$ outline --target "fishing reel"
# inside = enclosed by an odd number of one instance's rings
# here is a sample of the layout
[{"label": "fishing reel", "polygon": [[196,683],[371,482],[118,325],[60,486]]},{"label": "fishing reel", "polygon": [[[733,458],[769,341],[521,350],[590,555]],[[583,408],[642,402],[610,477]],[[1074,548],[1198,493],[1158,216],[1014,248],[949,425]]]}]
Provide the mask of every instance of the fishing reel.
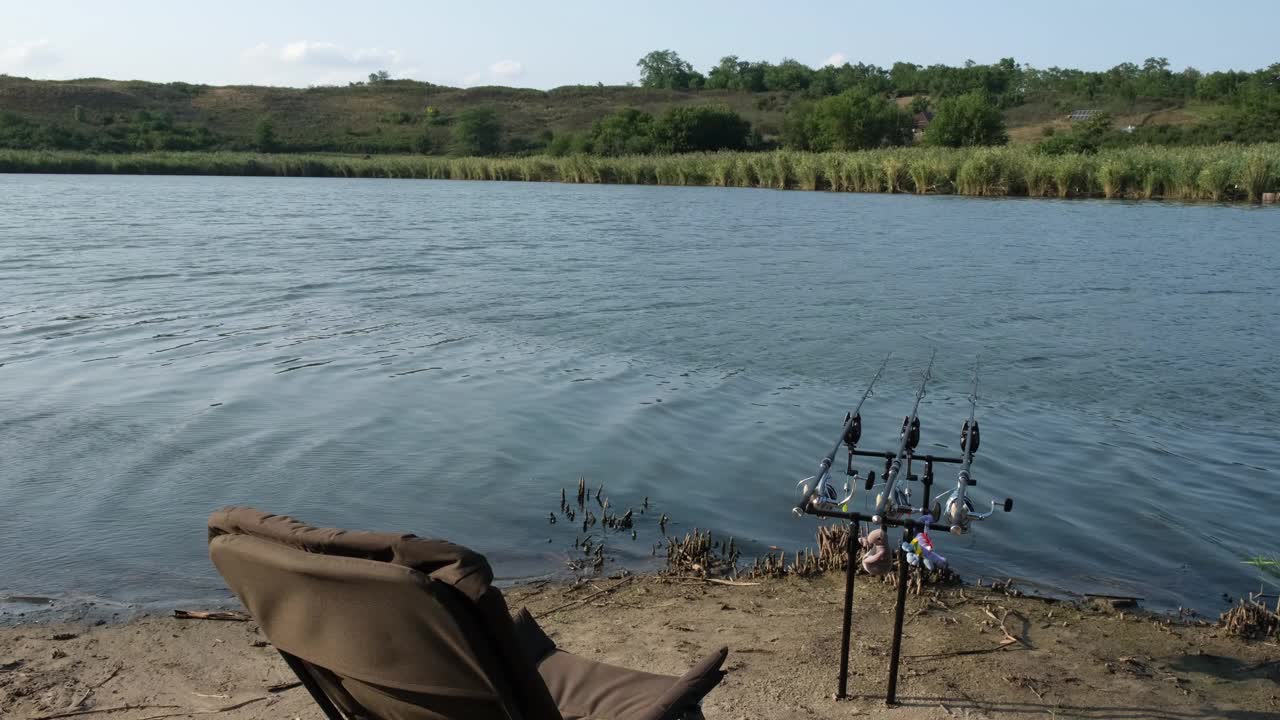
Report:
[{"label": "fishing reel", "polygon": [[[888,498],[884,492],[876,494],[875,507],[884,509],[886,515],[893,516],[909,515],[913,513],[911,488],[902,483],[897,483],[888,489]],[[904,417],[900,430],[901,453],[906,453],[898,457],[905,457],[904,476],[909,481],[917,481],[921,477],[911,473],[912,452],[918,447],[921,435],[921,423],[919,417],[914,415]],[[934,477],[932,461],[927,463],[924,477],[926,498]],[[901,460],[886,456],[884,474],[886,478],[895,475],[894,464]],[[869,471],[865,489],[871,490],[875,483],[875,473]],[[931,508],[936,518],[941,510],[936,506]],[[918,399],[924,396],[923,392],[919,392]]]},{"label": "fishing reel", "polygon": [[953,490],[946,506],[946,517],[951,523],[950,531],[953,535],[960,536],[968,532],[971,520],[984,520],[992,516],[998,507],[1002,507],[1004,512],[1011,512],[1013,505],[1013,498],[1006,498],[1002,504],[995,500],[990,500],[990,510],[982,513],[976,512],[973,500],[967,497],[958,497]]},{"label": "fishing reel", "polygon": [[[830,473],[825,471],[819,476],[812,476],[805,478],[797,483],[803,497],[811,497],[810,502],[813,506],[824,509],[841,508],[847,505],[853,499],[853,491],[849,482],[843,486],[844,499],[838,499],[837,492],[831,481]],[[810,486],[811,481],[815,484]]]},{"label": "fishing reel", "polygon": [[[910,515],[913,511],[911,504],[911,494],[910,489],[899,485],[892,488],[887,502],[883,492],[877,494],[875,501],[875,508],[885,507],[884,515],[893,516]],[[879,522],[884,518],[878,514],[872,517],[872,522]]]},{"label": "fishing reel", "polygon": [[[984,520],[993,515],[1000,504],[994,500],[990,501],[991,507],[989,511],[982,513],[977,512],[972,499],[968,497],[964,489],[978,484],[971,474],[968,462],[959,471],[956,489],[952,491],[946,505],[946,517],[950,523],[950,533],[960,536],[968,532],[972,520]],[[970,462],[980,446],[980,431],[977,419],[966,419],[962,427],[960,448]],[[1002,505],[1004,512],[1011,512],[1013,505],[1013,498],[1006,498]]]}]

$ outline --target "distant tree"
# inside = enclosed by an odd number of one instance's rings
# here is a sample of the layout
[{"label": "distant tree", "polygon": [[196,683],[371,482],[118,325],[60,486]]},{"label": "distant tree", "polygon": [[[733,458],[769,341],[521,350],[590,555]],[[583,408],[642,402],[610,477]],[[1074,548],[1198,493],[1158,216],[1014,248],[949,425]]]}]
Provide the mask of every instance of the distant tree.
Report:
[{"label": "distant tree", "polygon": [[557,157],[587,153],[591,151],[590,140],[584,134],[568,132],[570,133],[555,134],[547,144],[547,154]]},{"label": "distant tree", "polygon": [[[1095,153],[1106,144],[1109,138],[1120,133],[1114,132],[1112,116],[1107,113],[1098,113],[1086,120],[1078,122],[1069,132],[1049,134],[1036,145],[1036,152],[1049,155],[1059,155],[1069,153]],[[928,132],[933,133],[932,124]]]},{"label": "distant tree", "polygon": [[702,87],[705,83],[705,78],[694,70],[690,64],[682,59],[676,52],[669,50],[653,50],[638,61],[637,65],[640,69],[641,86],[651,88],[680,89],[694,89]]},{"label": "distant tree", "polygon": [[412,141],[412,150],[416,153],[427,155],[431,153],[435,146],[434,140],[428,127],[424,126],[418,130]]},{"label": "distant tree", "polygon": [[781,63],[767,67],[764,72],[764,84],[766,89],[772,91],[798,91],[807,89],[813,80],[815,70],[793,59],[784,59]]},{"label": "distant tree", "polygon": [[655,148],[662,152],[682,153],[689,152],[746,149],[751,137],[751,126],[748,122],[726,106],[709,106],[673,107],[654,125]]},{"label": "distant tree", "polygon": [[424,112],[424,117],[428,125],[448,125],[451,121],[449,116],[445,115],[437,108],[433,106],[428,106]]},{"label": "distant tree", "polygon": [[502,125],[495,109],[487,107],[476,107],[459,113],[453,129],[453,153],[460,155],[473,156],[494,155],[501,150]]},{"label": "distant tree", "polygon": [[930,98],[925,95],[917,95],[912,98],[910,105],[910,110],[913,114],[917,113],[928,112],[930,105]]},{"label": "distant tree", "polygon": [[811,103],[802,103],[793,107],[786,120],[783,136],[785,145],[793,148],[817,151],[866,149],[890,145],[903,145],[910,139],[912,123],[910,114],[900,108],[885,96],[857,87],[843,93]]},{"label": "distant tree", "polygon": [[278,146],[278,142],[275,132],[275,128],[274,124],[270,118],[264,117],[258,120],[254,129],[254,145],[257,150],[261,152],[267,153],[275,151]]},{"label": "distant tree", "polygon": [[625,108],[596,122],[593,126],[591,133],[593,152],[604,155],[647,154],[653,152],[655,146],[654,129],[654,118],[648,113],[632,108]]},{"label": "distant tree", "polygon": [[720,59],[719,64],[711,69],[707,75],[706,87],[710,89],[734,89],[739,77],[739,60],[737,56],[726,56]]},{"label": "distant tree", "polygon": [[521,156],[525,156],[534,154],[545,149],[545,143],[536,138],[525,136],[514,136],[507,139],[505,151],[509,154]]},{"label": "distant tree", "polygon": [[1000,110],[982,93],[973,92],[958,97],[942,99],[938,104],[936,113],[925,134],[925,142],[930,145],[956,147],[1003,145],[1009,141]]},{"label": "distant tree", "polygon": [[768,63],[755,63],[739,60],[738,56],[726,56],[721,59],[718,65],[710,70],[706,80],[705,87],[713,89],[723,89],[756,92],[765,90],[765,71]]},{"label": "distant tree", "polygon": [[85,113],[84,108],[80,105],[75,105],[73,109],[73,117],[74,121],[80,123],[85,122]]},{"label": "distant tree", "polygon": [[547,154],[554,157],[561,157],[570,154],[572,140],[571,133],[563,133],[555,135],[547,142],[546,147]]},{"label": "distant tree", "polygon": [[898,96],[905,96],[919,94],[925,92],[921,78],[922,67],[913,63],[896,62],[889,72],[889,79]]},{"label": "distant tree", "polygon": [[1239,89],[1248,80],[1248,73],[1228,71],[1210,73],[1201,77],[1195,85],[1195,95],[1202,100],[1215,101],[1230,98],[1236,95]]},{"label": "distant tree", "polygon": [[390,80],[390,75],[388,71],[384,70],[379,70],[368,75],[368,82],[370,85],[374,85],[386,82]]},{"label": "distant tree", "polygon": [[1218,140],[1227,140],[1241,142],[1274,142],[1280,139],[1280,95],[1279,88],[1272,89],[1261,83],[1256,85],[1252,84],[1245,88],[1236,102],[1215,114],[1211,121]]}]

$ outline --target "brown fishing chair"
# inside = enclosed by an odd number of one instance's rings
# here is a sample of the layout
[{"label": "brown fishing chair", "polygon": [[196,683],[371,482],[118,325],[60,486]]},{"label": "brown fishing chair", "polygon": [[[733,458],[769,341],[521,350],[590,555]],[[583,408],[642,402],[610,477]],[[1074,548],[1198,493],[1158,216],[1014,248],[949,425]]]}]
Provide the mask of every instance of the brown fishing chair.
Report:
[{"label": "brown fishing chair", "polygon": [[214,512],[209,520],[209,553],[218,571],[331,720],[671,720],[700,717],[699,702],[722,680],[727,648],[716,650],[679,678],[635,671],[591,661],[558,649],[524,609],[513,620],[484,557],[461,546],[411,535],[313,528],[291,518],[240,506]]}]

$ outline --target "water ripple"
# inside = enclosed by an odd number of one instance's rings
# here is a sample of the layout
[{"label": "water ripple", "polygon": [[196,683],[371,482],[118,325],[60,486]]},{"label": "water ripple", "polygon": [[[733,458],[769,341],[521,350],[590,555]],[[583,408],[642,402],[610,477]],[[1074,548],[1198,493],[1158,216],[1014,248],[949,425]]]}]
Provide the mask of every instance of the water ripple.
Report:
[{"label": "water ripple", "polygon": [[[352,181],[324,179],[0,176],[0,275],[7,297],[0,314],[0,508],[0,592],[147,601],[208,596],[222,586],[206,560],[202,522],[220,504],[252,503],[326,523],[412,530],[475,545],[508,577],[546,574],[573,541],[546,543],[545,511],[578,476],[606,482],[619,503],[648,496],[682,527],[698,526],[737,537],[747,552],[807,542],[813,525],[790,518],[793,482],[810,470],[885,348],[898,356],[863,412],[865,446],[892,444],[923,357],[940,347],[933,391],[923,404],[924,445],[953,451],[972,357],[984,354],[978,496],[1017,498],[1017,510],[944,550],[965,575],[1020,576],[1042,588],[1140,594],[1156,607],[1200,607],[1257,584],[1241,557],[1259,551],[1246,539],[1276,536],[1280,520],[1256,509],[1280,504],[1280,431],[1270,410],[1280,399],[1275,318],[1280,247],[1271,241],[1275,214],[1206,206],[1010,201],[644,187]],[[648,548],[640,541],[619,555],[644,563]]]}]

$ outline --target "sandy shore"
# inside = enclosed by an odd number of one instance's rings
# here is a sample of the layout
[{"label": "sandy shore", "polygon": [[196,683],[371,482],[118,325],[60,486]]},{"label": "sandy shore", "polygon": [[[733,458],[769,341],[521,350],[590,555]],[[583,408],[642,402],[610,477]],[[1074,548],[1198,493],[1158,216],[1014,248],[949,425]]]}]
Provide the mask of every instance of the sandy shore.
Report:
[{"label": "sandy shore", "polygon": [[[893,717],[898,718],[1227,718],[1280,718],[1280,646],[1230,638],[1218,629],[1129,611],[1012,597],[982,588],[948,588],[908,597],[898,708],[885,708],[883,697],[893,602],[890,586],[860,579],[857,594],[851,700],[833,700],[838,665],[841,577],[785,579],[738,587],[651,577],[616,580],[519,588],[506,593],[513,609],[526,604],[562,647],[589,657],[649,671],[680,673],[706,649],[729,645],[728,678],[705,702],[708,719]],[[144,617],[117,624],[34,624],[0,629],[0,717],[30,720],[60,716],[133,720],[188,717],[322,719],[304,689],[269,690],[295,679],[253,623]],[[1008,642],[997,621],[1000,617],[1015,642]]]}]

